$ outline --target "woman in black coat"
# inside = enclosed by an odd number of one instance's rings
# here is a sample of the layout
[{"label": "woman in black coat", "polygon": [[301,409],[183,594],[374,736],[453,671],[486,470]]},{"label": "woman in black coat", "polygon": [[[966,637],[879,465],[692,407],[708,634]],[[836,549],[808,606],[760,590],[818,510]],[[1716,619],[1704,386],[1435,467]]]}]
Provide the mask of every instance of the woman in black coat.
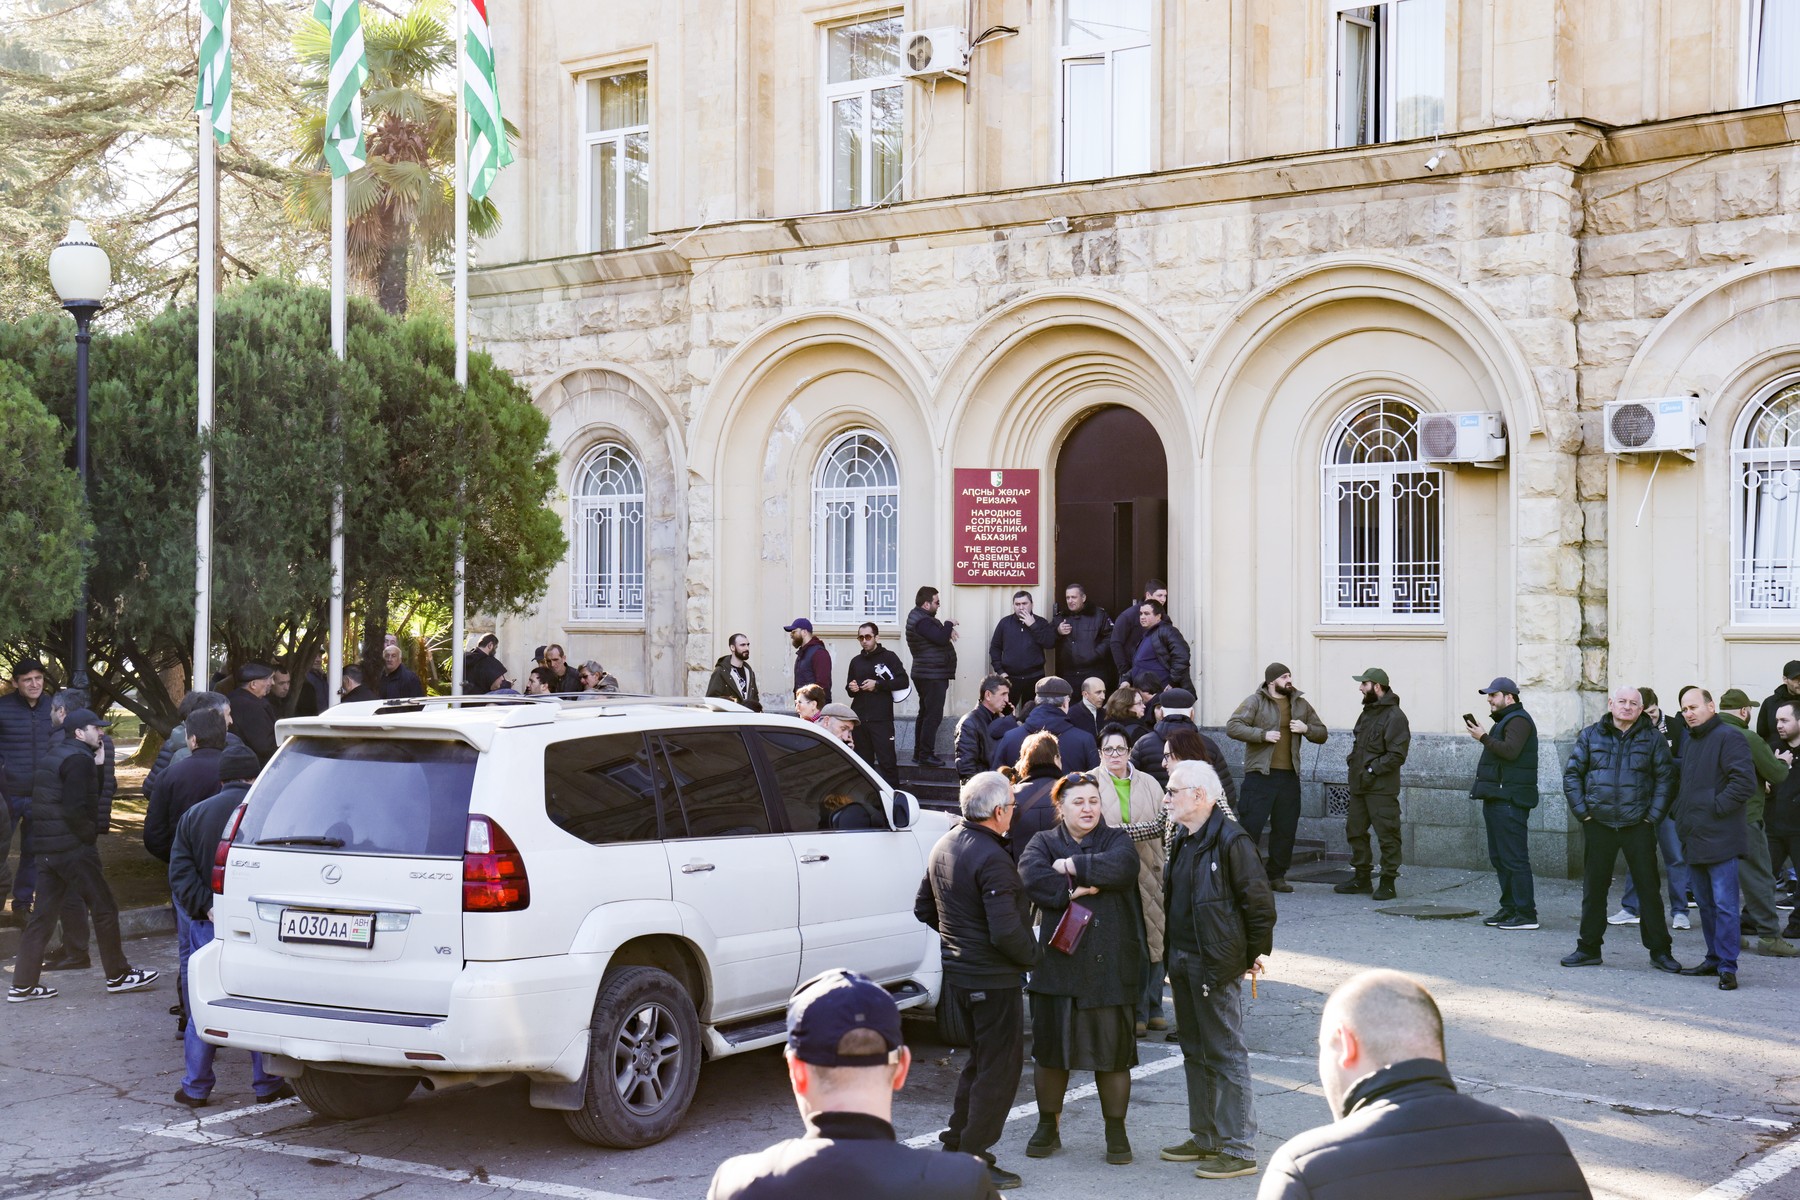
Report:
[{"label": "woman in black coat", "polygon": [[[1052,793],[1060,823],[1034,836],[1023,853],[1019,868],[1028,896],[1043,914],[1039,932],[1044,954],[1030,979],[1035,1091],[1040,1117],[1026,1148],[1027,1157],[1046,1157],[1060,1147],[1059,1120],[1071,1070],[1094,1070],[1104,1120],[1107,1163],[1122,1165],[1133,1161],[1125,1126],[1133,1067],[1137,1064],[1135,1020],[1144,949],[1140,936],[1142,917],[1137,878],[1141,862],[1128,833],[1101,820],[1100,782],[1094,774],[1076,773],[1057,780]],[[1094,913],[1072,954],[1052,947],[1055,931],[1073,899]]]}]

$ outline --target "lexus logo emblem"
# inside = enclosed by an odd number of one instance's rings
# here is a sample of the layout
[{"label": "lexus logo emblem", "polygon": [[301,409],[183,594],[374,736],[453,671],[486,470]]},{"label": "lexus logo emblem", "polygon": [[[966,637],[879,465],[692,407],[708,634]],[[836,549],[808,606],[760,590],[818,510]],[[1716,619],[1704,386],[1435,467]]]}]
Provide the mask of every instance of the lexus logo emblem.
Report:
[{"label": "lexus logo emblem", "polygon": [[321,869],[321,878],[327,885],[334,885],[340,882],[342,877],[341,867],[336,864],[329,864]]}]

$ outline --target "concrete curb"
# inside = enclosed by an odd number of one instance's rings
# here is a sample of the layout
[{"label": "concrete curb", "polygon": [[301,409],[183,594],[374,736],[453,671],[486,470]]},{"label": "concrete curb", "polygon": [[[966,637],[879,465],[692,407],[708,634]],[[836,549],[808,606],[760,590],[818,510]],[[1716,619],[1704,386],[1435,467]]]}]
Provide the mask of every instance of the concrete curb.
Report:
[{"label": "concrete curb", "polygon": [[[120,911],[119,917],[121,937],[132,938],[175,933],[176,925],[172,908],[167,904]],[[0,958],[11,958],[17,955],[22,938],[22,930],[9,927],[0,930]]]}]

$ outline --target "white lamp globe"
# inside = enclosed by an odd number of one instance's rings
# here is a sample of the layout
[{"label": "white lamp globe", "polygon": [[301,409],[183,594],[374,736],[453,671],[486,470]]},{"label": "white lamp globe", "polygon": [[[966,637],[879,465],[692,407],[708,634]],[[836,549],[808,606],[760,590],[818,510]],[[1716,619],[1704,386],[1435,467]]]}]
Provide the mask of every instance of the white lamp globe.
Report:
[{"label": "white lamp globe", "polygon": [[111,283],[111,266],[107,254],[91,237],[84,221],[74,218],[65,237],[51,252],[48,266],[52,286],[65,306],[87,304],[98,307],[103,304]]}]

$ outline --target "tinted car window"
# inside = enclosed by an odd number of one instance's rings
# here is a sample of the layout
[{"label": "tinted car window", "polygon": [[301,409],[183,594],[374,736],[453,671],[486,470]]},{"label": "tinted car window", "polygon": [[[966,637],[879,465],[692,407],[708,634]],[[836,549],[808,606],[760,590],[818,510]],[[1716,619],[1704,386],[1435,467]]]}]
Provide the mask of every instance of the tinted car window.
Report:
[{"label": "tinted car window", "polygon": [[290,739],[257,781],[237,838],[239,844],[279,845],[296,850],[458,858],[464,851],[472,785],[479,753],[465,743],[427,740],[299,737]]},{"label": "tinted car window", "polygon": [[772,831],[747,746],[739,732],[668,733],[660,738],[685,825],[671,808],[668,837],[702,838],[764,834]]},{"label": "tinted car window", "polygon": [[645,738],[640,734],[611,734],[603,736],[575,739],[552,744],[545,751],[545,804],[550,819],[560,828],[592,845],[659,839],[655,779]]},{"label": "tinted car window", "polygon": [[789,829],[796,832],[886,829],[878,788],[848,755],[819,737],[798,732],[766,730],[756,731],[774,775]]}]

